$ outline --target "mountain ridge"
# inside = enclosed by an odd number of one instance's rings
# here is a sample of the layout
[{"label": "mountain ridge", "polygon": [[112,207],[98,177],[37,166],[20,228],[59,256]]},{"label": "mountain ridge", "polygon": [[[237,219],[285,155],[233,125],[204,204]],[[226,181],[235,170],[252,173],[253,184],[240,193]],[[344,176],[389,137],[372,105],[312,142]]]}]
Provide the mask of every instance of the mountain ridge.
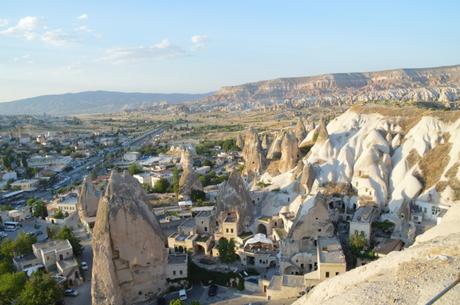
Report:
[{"label": "mountain ridge", "polygon": [[314,105],[318,106],[351,104],[361,102],[392,99],[402,101],[440,102],[447,103],[458,100],[460,96],[460,65],[445,66],[424,68],[405,68],[366,72],[335,73],[296,77],[286,77],[223,87],[214,94],[204,99],[205,104],[224,104],[230,101],[237,104],[279,104],[287,101],[302,106]]},{"label": "mountain ridge", "polygon": [[211,93],[197,94],[171,93],[148,93],[111,91],[97,90],[95,91],[86,91],[71,93],[44,95],[0,103],[0,114],[8,115],[25,114],[39,115],[45,113],[53,115],[59,115],[86,114],[118,112],[123,110],[146,107],[163,102],[170,104],[175,104],[199,100]]}]

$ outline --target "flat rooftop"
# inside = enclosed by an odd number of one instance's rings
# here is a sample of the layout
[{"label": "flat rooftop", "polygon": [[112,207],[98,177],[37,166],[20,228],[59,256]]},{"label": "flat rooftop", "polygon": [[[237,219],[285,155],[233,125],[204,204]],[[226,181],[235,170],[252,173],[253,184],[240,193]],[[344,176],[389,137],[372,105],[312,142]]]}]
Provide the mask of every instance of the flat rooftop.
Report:
[{"label": "flat rooftop", "polygon": [[378,213],[378,209],[376,207],[368,205],[369,206],[363,206],[358,208],[354,214],[353,217],[352,221],[355,222],[360,222],[368,223],[373,222]]},{"label": "flat rooftop", "polygon": [[340,243],[336,237],[329,238],[318,238],[318,248],[320,263],[326,263],[341,264],[341,263],[345,264],[345,257],[343,253],[342,248]]},{"label": "flat rooftop", "polygon": [[175,255],[171,254],[169,255],[168,256],[168,264],[186,264],[187,262],[187,255]]},{"label": "flat rooftop", "polygon": [[198,217],[210,217],[211,215],[211,211],[201,211],[195,216]]},{"label": "flat rooftop", "polygon": [[73,248],[68,240],[52,240],[46,242],[33,244],[33,247],[45,251],[54,251],[62,249],[71,248]]}]

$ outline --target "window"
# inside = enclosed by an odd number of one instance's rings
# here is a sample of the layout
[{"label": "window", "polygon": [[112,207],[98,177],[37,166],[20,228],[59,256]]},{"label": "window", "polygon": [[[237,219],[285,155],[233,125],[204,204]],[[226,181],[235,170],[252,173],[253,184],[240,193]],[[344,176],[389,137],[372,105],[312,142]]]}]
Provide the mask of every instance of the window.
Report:
[{"label": "window", "polygon": [[182,275],[183,273],[182,269],[181,271],[180,269],[179,274]]},{"label": "window", "polygon": [[327,277],[325,278],[329,278],[330,275],[329,272],[326,272],[325,276]]},{"label": "window", "polygon": [[173,275],[176,275],[176,271],[174,269],[173,271]]},{"label": "window", "polygon": [[339,272],[335,272],[335,275],[339,275]]},{"label": "window", "polygon": [[226,232],[227,233],[229,233],[229,229],[227,227]]},{"label": "window", "polygon": [[207,232],[208,230],[208,228],[206,227],[204,227],[204,231]]},{"label": "window", "polygon": [[234,233],[234,229],[231,229],[231,233]]}]

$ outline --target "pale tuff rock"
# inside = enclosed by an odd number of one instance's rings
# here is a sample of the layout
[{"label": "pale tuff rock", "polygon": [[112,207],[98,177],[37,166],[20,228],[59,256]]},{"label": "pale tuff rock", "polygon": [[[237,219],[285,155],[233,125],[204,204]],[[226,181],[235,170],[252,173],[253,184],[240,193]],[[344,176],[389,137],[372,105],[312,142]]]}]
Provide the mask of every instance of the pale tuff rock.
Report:
[{"label": "pale tuff rock", "polygon": [[235,143],[238,148],[243,149],[244,145],[244,142],[243,137],[241,133],[238,133],[237,137],[236,135],[236,139]]},{"label": "pale tuff rock", "polygon": [[278,160],[281,156],[281,147],[282,141],[284,137],[284,132],[282,131],[277,134],[275,138],[271,144],[270,148],[268,151],[267,155],[267,159],[272,160]]},{"label": "pale tuff rock", "polygon": [[239,230],[242,232],[247,231],[249,227],[253,222],[254,218],[255,208],[249,193],[242,178],[241,177],[238,171],[233,171],[230,175],[228,179],[220,188],[216,198],[216,210],[219,223],[222,223],[228,213],[234,212],[237,214]]},{"label": "pale tuff rock", "polygon": [[261,144],[257,133],[255,129],[252,128],[247,131],[244,141],[244,146],[242,156],[245,162],[244,174],[251,175],[258,175],[262,173],[265,167],[265,158],[262,152]]},{"label": "pale tuff rock", "polygon": [[316,143],[322,143],[328,140],[329,136],[324,119],[321,119],[319,124],[310,132],[307,135],[299,144],[299,148],[307,148],[312,146]]},{"label": "pale tuff rock", "polygon": [[79,193],[77,206],[80,215],[84,217],[92,217],[96,216],[97,210],[98,209],[99,195],[95,189],[90,177],[86,176],[83,181],[82,186]]},{"label": "pale tuff rock", "polygon": [[294,129],[295,136],[299,144],[304,138],[305,138],[307,134],[305,126],[302,120],[302,119],[299,118]]},{"label": "pale tuff rock", "polygon": [[300,184],[304,189],[306,194],[308,194],[311,192],[315,178],[315,174],[313,166],[309,163],[306,163],[303,168],[300,179]]},{"label": "pale tuff rock", "polygon": [[319,236],[328,237],[334,236],[334,227],[329,215],[328,209],[325,198],[322,196],[318,195],[306,202],[300,207],[301,209],[298,213],[293,225],[288,234],[288,239],[293,240],[301,240],[307,237],[312,240],[317,240]]},{"label": "pale tuff rock", "polygon": [[270,138],[268,133],[264,133],[262,139],[261,145],[262,149],[266,150],[267,151],[269,149],[270,145]]},{"label": "pale tuff rock", "polygon": [[202,190],[203,188],[201,183],[198,177],[193,168],[193,164],[192,153],[188,150],[183,150],[181,157],[181,163],[183,170],[182,174],[179,181],[179,190],[181,195],[187,198],[190,196],[192,190]]},{"label": "pale tuff rock", "polygon": [[327,141],[329,139],[329,135],[324,118],[322,118],[318,126],[318,132],[316,141],[320,143]]},{"label": "pale tuff rock", "polygon": [[[347,305],[370,304],[380,305],[393,304],[407,305],[418,304],[425,304],[455,280],[458,276],[460,261],[460,204],[451,207],[443,218],[441,223],[423,234],[417,237],[415,244],[401,252],[393,252],[384,257],[319,284],[309,293],[295,302],[294,305],[314,305],[318,304],[331,305]],[[460,297],[460,290],[457,285],[438,300],[435,304],[452,305],[458,304]]]},{"label": "pale tuff rock", "polygon": [[292,132],[285,132],[281,145],[281,156],[279,164],[279,171],[282,173],[286,172],[290,170],[296,166],[299,155],[297,140],[295,136]]},{"label": "pale tuff rock", "polygon": [[92,284],[91,291],[93,304],[104,305],[129,305],[148,300],[166,289],[166,280],[167,250],[165,246],[165,238],[162,232],[158,221],[146,204],[145,194],[139,183],[127,173],[121,175],[112,171],[106,190],[100,201],[95,226],[93,232],[93,255]]}]

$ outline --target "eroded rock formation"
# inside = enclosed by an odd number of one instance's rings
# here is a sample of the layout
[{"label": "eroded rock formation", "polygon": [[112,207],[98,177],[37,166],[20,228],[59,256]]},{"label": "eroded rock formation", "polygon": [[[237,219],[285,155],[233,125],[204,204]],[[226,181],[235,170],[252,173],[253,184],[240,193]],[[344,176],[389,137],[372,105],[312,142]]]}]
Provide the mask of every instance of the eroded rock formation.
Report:
[{"label": "eroded rock formation", "polygon": [[299,144],[304,138],[305,138],[307,134],[305,126],[302,120],[302,119],[299,118],[294,129],[294,131],[296,138]]},{"label": "eroded rock formation", "polygon": [[138,182],[127,173],[121,174],[112,171],[106,190],[99,203],[99,208],[93,234],[93,261],[91,294],[93,304],[104,305],[129,305],[148,300],[166,289],[166,282],[167,250],[165,246],[165,239],[157,219],[147,206],[144,191]]},{"label": "eroded rock formation", "polygon": [[244,141],[244,145],[245,144],[243,149],[242,156],[245,162],[244,174],[251,175],[256,175],[261,174],[265,167],[265,158],[263,153],[260,141],[257,133],[255,129],[252,128],[247,131]]},{"label": "eroded rock formation", "polygon": [[290,131],[285,133],[281,143],[281,156],[279,164],[279,172],[283,173],[290,170],[296,166],[299,155],[298,145],[297,140],[294,134]]},{"label": "eroded rock formation", "polygon": [[219,223],[223,223],[223,220],[229,212],[236,212],[238,216],[238,225],[241,232],[246,231],[253,222],[254,218],[255,208],[249,193],[242,178],[238,171],[234,170],[230,175],[228,180],[220,187],[216,200],[217,201],[216,210]]},{"label": "eroded rock formation", "polygon": [[183,170],[182,174],[180,178],[179,185],[180,194],[186,198],[190,196],[192,190],[202,190],[203,188],[201,183],[198,177],[193,168],[193,164],[192,153],[188,150],[183,150],[181,157],[181,162]]},{"label": "eroded rock formation", "polygon": [[94,187],[90,177],[86,176],[84,179],[78,198],[78,202],[77,207],[80,215],[84,217],[95,217],[97,212],[99,199],[99,194]]},{"label": "eroded rock formation", "polygon": [[277,134],[270,147],[267,153],[267,159],[272,160],[276,160],[280,159],[281,155],[281,147],[282,141],[284,137],[284,132],[281,132]]}]

